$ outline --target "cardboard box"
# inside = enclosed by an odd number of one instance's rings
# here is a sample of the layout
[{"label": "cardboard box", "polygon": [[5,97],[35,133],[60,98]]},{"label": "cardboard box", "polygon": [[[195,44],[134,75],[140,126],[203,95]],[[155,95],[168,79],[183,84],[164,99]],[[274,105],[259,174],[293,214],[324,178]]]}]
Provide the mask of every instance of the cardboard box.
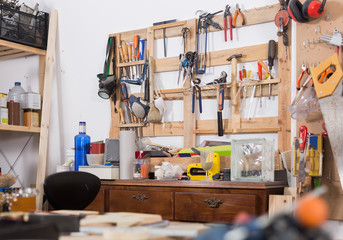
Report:
[{"label": "cardboard box", "polygon": [[91,166],[79,166],[79,171],[87,172],[95,175],[101,179],[119,179],[119,167],[115,166],[110,166],[100,165],[96,166],[95,165]]}]

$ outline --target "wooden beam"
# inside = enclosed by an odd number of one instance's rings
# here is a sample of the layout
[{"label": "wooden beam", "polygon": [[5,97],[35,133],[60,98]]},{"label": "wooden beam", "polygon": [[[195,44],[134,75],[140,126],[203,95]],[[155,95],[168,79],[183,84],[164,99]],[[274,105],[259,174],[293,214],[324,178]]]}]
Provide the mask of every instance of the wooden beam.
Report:
[{"label": "wooden beam", "polygon": [[[184,107],[184,123],[183,130],[184,142],[183,146],[186,147],[195,147],[196,145],[196,135],[193,131],[196,127],[196,106],[195,109],[195,113],[193,114],[191,110],[192,110],[192,96],[191,91],[186,91],[188,92],[184,92],[184,103],[183,101]],[[196,30],[197,24],[195,19],[188,21],[186,27],[188,27],[190,36],[186,43],[186,52],[191,51],[195,51],[196,45]],[[184,87],[190,89],[190,80],[189,80],[185,82]],[[196,76],[195,72],[193,77],[197,77]]]},{"label": "wooden beam", "polygon": [[[230,62],[226,61],[227,58],[234,54],[241,54],[244,56],[237,61],[240,63],[258,61],[259,58],[263,60],[268,58],[268,44],[260,44],[262,45],[257,45],[239,48],[232,49],[218,50],[220,51],[209,52],[207,58],[207,66],[209,67],[213,66],[230,65]],[[155,73],[159,72],[178,71],[179,67],[179,57],[169,57],[167,58],[155,59]]]},{"label": "wooden beam", "polygon": [[38,127],[19,126],[15,125],[6,125],[0,124],[0,130],[3,131],[11,131],[20,132],[24,132],[39,133],[40,132],[40,128]]},{"label": "wooden beam", "polygon": [[186,21],[182,21],[178,22],[174,22],[166,24],[158,25],[150,27],[154,30],[163,29],[164,29],[176,27],[185,25],[188,22]]},{"label": "wooden beam", "polygon": [[43,98],[41,122],[41,127],[39,145],[39,150],[38,163],[36,183],[36,187],[38,190],[38,195],[36,198],[36,210],[42,210],[43,196],[44,191],[43,188],[43,183],[45,179],[46,175],[47,157],[48,149],[49,131],[50,113],[51,99],[51,95],[53,75],[53,67],[55,60],[55,49],[56,41],[57,25],[58,13],[55,9],[50,12],[49,26],[48,37],[48,42],[46,54],[45,74],[44,79],[44,85]]},{"label": "wooden beam", "polygon": [[[121,41],[128,42],[133,42],[134,36],[134,35],[138,35],[140,38],[144,38],[147,39],[147,29],[145,28],[143,29],[139,29],[131,31],[121,32]],[[108,36],[114,36],[117,34],[111,34]]]},{"label": "wooden beam", "polygon": [[9,48],[11,49],[15,49],[23,52],[27,52],[30,55],[46,55],[46,50],[41,49],[20,44],[13,42],[1,39],[0,40],[0,46],[4,46]]}]

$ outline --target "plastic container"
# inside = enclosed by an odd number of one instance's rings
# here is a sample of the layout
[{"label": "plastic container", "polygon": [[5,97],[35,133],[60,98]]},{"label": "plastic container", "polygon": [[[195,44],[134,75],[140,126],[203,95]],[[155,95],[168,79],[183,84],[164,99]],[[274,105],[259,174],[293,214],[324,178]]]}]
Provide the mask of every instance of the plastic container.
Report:
[{"label": "plastic container", "polygon": [[87,163],[87,159],[86,154],[90,154],[90,138],[91,137],[86,134],[86,123],[84,122],[79,122],[79,134],[74,137],[75,156],[75,160],[74,167],[75,171],[79,171],[79,166],[89,165]]},{"label": "plastic container", "polygon": [[20,125],[20,103],[16,102],[15,102],[12,100],[11,100],[7,103],[8,113],[8,125]]},{"label": "plastic container", "polygon": [[21,103],[21,94],[26,92],[25,91],[22,87],[21,84],[21,82],[15,82],[15,86],[11,88],[11,89],[8,94],[7,99],[8,97],[7,101],[10,102],[12,99],[14,102],[18,102]]},{"label": "plastic container", "polygon": [[89,166],[98,165],[104,165],[104,154],[86,154],[87,160],[87,162]]},{"label": "plastic container", "polygon": [[[21,82],[15,82],[15,86],[9,91],[8,96],[8,102],[13,101],[20,104],[20,110],[19,112],[20,116],[20,120],[19,124],[13,124],[16,125],[24,125],[24,113],[21,106],[21,95],[26,92],[25,91],[21,86]],[[10,109],[9,112],[10,114]]]}]

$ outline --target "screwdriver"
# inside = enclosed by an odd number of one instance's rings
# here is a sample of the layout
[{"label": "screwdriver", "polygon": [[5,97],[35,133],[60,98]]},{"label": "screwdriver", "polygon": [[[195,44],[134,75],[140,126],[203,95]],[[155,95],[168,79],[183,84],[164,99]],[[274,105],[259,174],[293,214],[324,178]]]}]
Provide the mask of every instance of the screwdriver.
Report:
[{"label": "screwdriver", "polygon": [[284,32],[282,36],[284,47],[285,45],[285,53],[286,59],[288,59],[288,55],[287,48],[288,48],[289,42],[288,36],[286,32]]},{"label": "screwdriver", "polygon": [[[270,72],[270,76],[272,79],[272,76],[271,71],[274,64],[274,60],[276,53],[276,42],[274,40],[270,40],[268,46],[268,64]],[[269,84],[269,95],[268,99],[272,98],[271,97],[271,84]]]}]

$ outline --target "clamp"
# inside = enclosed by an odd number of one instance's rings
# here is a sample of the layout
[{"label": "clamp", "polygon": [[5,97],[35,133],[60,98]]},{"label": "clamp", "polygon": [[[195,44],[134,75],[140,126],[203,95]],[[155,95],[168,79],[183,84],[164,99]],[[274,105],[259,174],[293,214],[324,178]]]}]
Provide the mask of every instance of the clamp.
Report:
[{"label": "clamp", "polygon": [[202,113],[202,102],[201,91],[201,87],[199,85],[201,82],[202,81],[198,78],[194,78],[196,79],[192,79],[193,86],[192,103],[192,113],[196,112],[195,111],[195,101],[196,93],[198,90],[199,97],[198,95],[199,105],[199,112]]}]

